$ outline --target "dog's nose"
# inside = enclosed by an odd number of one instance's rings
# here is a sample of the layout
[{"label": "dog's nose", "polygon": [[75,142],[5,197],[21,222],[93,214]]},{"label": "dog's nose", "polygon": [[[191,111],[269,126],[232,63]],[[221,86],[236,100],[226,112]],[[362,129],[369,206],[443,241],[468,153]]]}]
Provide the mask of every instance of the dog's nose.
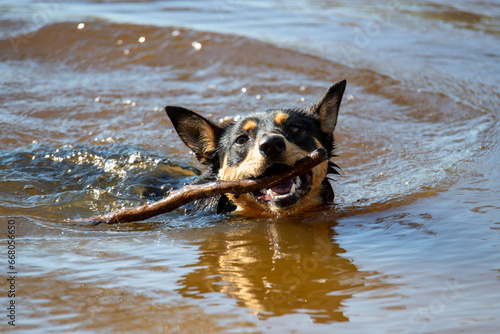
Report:
[{"label": "dog's nose", "polygon": [[269,157],[277,156],[281,153],[286,150],[286,145],[285,141],[283,137],[279,135],[272,135],[262,138],[259,142],[259,150],[262,155]]}]

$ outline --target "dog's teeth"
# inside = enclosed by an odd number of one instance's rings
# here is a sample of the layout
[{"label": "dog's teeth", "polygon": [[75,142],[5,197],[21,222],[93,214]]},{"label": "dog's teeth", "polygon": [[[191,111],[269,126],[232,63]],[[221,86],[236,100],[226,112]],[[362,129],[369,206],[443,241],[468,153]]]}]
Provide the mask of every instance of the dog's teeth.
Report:
[{"label": "dog's teeth", "polygon": [[259,191],[263,194],[266,194],[268,189],[262,189]]},{"label": "dog's teeth", "polygon": [[299,188],[300,188],[302,182],[301,181],[300,177],[298,175],[296,178],[295,176],[294,182],[298,189]]},{"label": "dog's teeth", "polygon": [[292,193],[292,194],[296,192],[296,187],[297,189],[295,182],[292,186],[291,191],[290,189],[290,193]]},{"label": "dog's teeth", "polygon": [[277,194],[273,191],[271,189],[267,189],[267,193],[266,194],[272,199],[270,200],[274,200]]}]

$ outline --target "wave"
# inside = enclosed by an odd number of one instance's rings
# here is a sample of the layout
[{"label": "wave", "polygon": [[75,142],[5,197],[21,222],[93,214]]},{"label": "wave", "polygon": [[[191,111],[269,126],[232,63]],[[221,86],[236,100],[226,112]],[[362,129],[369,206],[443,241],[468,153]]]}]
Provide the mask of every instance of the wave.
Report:
[{"label": "wave", "polygon": [[[91,21],[86,23],[70,22],[49,24],[31,33],[0,41],[0,61],[4,64],[27,64],[31,62],[50,68],[52,85],[49,90],[42,84],[35,99],[39,106],[28,113],[23,113],[12,103],[10,115],[0,117],[18,117],[17,124],[38,123],[40,119],[58,120],[62,111],[70,131],[53,122],[46,139],[50,145],[61,145],[54,138],[61,137],[60,132],[79,133],[84,121],[86,131],[103,132],[116,131],[121,141],[133,137],[135,142],[153,143],[153,149],[159,148],[160,139],[169,142],[165,155],[179,154],[182,143],[174,134],[162,135],[169,126],[165,116],[144,108],[133,107],[134,103],[127,103],[127,112],[119,112],[124,109],[123,97],[131,95],[160,107],[165,104],[184,104],[217,119],[284,104],[308,106],[333,82],[344,78],[348,79],[348,87],[339,118],[337,137],[339,158],[335,161],[343,168],[343,177],[338,180],[338,200],[346,211],[368,208],[385,207],[396,201],[409,201],[445,190],[458,178],[472,168],[468,163],[471,157],[482,153],[481,144],[486,136],[494,138],[496,120],[482,110],[434,89],[416,89],[399,80],[369,69],[351,68],[318,56],[283,48],[246,37],[170,27],[158,27]],[[12,82],[6,86],[21,100],[33,99],[33,93],[23,96]],[[75,86],[66,95],[58,93],[70,83]],[[88,139],[78,134],[74,139],[81,143]],[[83,92],[92,99],[75,99]],[[107,101],[96,106],[94,101]],[[147,75],[155,79],[145,82]],[[48,101],[56,101],[55,109]],[[193,158],[184,153],[186,161]],[[71,134],[63,140],[71,140]]]}]

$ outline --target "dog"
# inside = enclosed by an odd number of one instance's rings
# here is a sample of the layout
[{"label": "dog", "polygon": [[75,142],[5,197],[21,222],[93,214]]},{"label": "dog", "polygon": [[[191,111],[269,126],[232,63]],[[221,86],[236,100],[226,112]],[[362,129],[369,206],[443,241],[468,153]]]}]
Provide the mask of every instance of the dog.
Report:
[{"label": "dog", "polygon": [[334,193],[327,174],[338,174],[338,166],[329,160],[334,156],[334,138],[333,134],[337,121],[339,109],[347,82],[343,80],[332,85],[315,104],[308,108],[282,108],[253,113],[236,121],[228,121],[219,125],[188,109],[177,106],[166,106],[165,110],[180,138],[195,154],[199,162],[209,168],[206,172],[195,180],[192,184],[200,184],[218,180],[256,179],[271,175],[291,168],[297,161],[321,146],[327,150],[329,159],[306,173],[270,188],[237,196],[227,194],[194,202],[196,209],[213,211],[219,213],[232,213],[255,217],[288,215],[307,212],[333,203]]}]

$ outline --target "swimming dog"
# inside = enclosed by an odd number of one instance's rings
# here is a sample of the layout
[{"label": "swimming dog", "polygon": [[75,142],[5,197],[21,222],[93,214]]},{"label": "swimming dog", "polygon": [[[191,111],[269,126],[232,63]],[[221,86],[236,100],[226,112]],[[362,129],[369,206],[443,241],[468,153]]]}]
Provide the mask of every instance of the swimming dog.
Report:
[{"label": "swimming dog", "polygon": [[221,213],[232,212],[248,216],[262,216],[287,215],[306,212],[334,202],[334,192],[327,176],[329,174],[338,174],[338,166],[329,160],[334,156],[334,138],[333,134],[337,121],[339,109],[346,85],[346,80],[333,84],[315,104],[308,108],[279,108],[250,114],[235,121],[224,122],[219,125],[192,111],[178,106],[166,106],[165,110],[180,138],[195,154],[199,162],[208,167],[207,171],[192,183],[199,184],[219,180],[258,179],[291,168],[297,161],[316,149],[322,147],[326,149],[330,158],[304,174],[267,189],[237,196],[227,194],[195,202],[196,208]]}]

